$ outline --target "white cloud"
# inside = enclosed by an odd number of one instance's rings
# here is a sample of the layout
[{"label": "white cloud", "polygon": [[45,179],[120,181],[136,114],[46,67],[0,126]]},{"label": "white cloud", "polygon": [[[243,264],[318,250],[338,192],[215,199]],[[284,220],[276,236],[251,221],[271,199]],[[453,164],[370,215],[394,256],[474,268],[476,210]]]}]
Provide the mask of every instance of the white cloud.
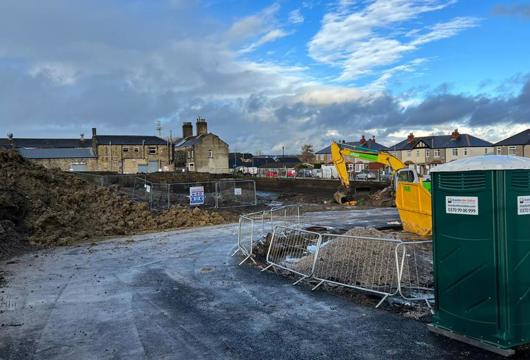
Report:
[{"label": "white cloud", "polygon": [[257,41],[242,49],[241,52],[244,53],[252,52],[253,51],[264,44],[272,42],[289,35],[290,34],[281,29],[274,29],[270,31],[269,31],[260,37]]},{"label": "white cloud", "polygon": [[[454,0],[374,0],[362,9],[353,6],[356,2],[344,1],[338,9],[325,15],[320,30],[308,44],[309,55],[318,62],[341,68],[340,80],[353,80],[372,73],[384,67],[394,65],[393,72],[399,70],[394,64],[401,60],[405,54],[415,51],[421,45],[434,41],[451,37],[466,29],[477,26],[479,20],[469,17],[458,17],[444,23],[437,24],[426,29],[420,28],[409,29],[406,35],[411,37],[410,41],[403,41],[398,35],[389,31],[390,27],[408,23],[425,13],[441,10],[454,3]],[[409,68],[403,67],[404,71]]]},{"label": "white cloud", "polygon": [[289,14],[289,16],[288,18],[290,23],[295,24],[299,24],[304,22],[304,18],[300,11],[300,9],[294,9],[296,10],[292,10]]}]

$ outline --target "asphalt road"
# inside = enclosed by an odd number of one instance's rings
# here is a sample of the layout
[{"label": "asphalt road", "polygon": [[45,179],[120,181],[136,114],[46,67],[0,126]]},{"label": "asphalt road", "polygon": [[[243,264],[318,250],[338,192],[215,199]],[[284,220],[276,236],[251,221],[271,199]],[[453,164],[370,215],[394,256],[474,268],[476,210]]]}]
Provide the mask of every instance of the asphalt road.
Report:
[{"label": "asphalt road", "polygon": [[235,225],[212,227],[115,239],[99,243],[41,251],[0,263],[0,268],[7,273],[7,284],[0,291],[0,359],[319,359],[493,359],[498,357],[473,348],[429,333],[424,324],[389,312],[359,305],[324,291],[311,292],[307,286],[293,287],[290,281],[271,273],[262,273],[249,265],[237,266],[237,259],[230,257],[235,241]]}]

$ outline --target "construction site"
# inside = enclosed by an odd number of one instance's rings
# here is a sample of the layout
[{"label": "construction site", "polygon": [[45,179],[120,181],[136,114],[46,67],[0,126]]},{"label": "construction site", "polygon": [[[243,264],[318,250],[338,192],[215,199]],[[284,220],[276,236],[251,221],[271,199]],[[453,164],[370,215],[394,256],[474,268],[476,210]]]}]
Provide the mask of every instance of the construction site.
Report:
[{"label": "construction site", "polygon": [[[527,294],[526,262],[520,251],[530,239],[527,200],[530,195],[530,160],[511,156],[485,156],[452,162],[433,171],[433,179],[425,180],[390,153],[332,143],[333,160],[340,180],[253,179],[202,174],[155,173],[141,176],[77,173],[45,168],[11,151],[0,151],[1,200],[0,267],[0,359],[96,358],[360,358],[369,351],[374,358],[495,358],[499,356],[527,357],[525,323],[519,321]],[[388,166],[394,174],[391,182],[353,182],[346,172],[345,156],[367,159]],[[505,226],[505,234],[477,235],[475,230],[487,221],[502,221],[498,211],[515,213]],[[496,272],[509,265],[508,314],[500,314],[496,285],[504,280]],[[504,241],[509,250],[512,239],[518,239],[506,260],[493,260],[488,242]],[[496,338],[497,326],[484,325],[501,315],[508,318],[508,336]],[[503,203],[492,202],[488,191],[507,186]],[[470,257],[469,251],[484,257]],[[495,261],[495,268],[484,264]]]}]

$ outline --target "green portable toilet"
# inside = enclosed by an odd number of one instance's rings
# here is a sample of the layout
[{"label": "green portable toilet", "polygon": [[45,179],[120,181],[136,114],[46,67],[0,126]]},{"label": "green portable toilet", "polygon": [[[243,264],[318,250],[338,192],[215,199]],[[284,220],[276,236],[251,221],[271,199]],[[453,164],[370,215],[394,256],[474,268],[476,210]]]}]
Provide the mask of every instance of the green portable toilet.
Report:
[{"label": "green portable toilet", "polygon": [[431,170],[432,186],[433,250],[436,304],[431,330],[508,356],[513,350],[505,350],[521,344],[530,343],[530,159],[516,156],[485,155],[459,160],[435,167]]}]

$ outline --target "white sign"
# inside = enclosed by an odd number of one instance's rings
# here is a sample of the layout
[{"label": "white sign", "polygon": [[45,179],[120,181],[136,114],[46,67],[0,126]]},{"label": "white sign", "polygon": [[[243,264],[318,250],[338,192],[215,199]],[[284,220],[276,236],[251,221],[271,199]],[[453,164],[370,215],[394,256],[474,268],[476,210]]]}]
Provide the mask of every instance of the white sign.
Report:
[{"label": "white sign", "polygon": [[242,188],[234,188],[234,195],[239,196],[243,195],[242,194]]},{"label": "white sign", "polygon": [[478,197],[464,196],[446,196],[446,214],[473,215],[479,215],[478,201]]},{"label": "white sign", "polygon": [[147,184],[145,184],[145,188],[146,192],[149,192],[147,193],[151,192],[151,186]]},{"label": "white sign", "polygon": [[205,199],[204,188],[203,186],[197,186],[193,187],[190,187],[189,191],[190,193],[190,205],[200,205],[204,204]]},{"label": "white sign", "polygon": [[517,199],[517,214],[520,215],[530,215],[530,196],[518,196]]}]

